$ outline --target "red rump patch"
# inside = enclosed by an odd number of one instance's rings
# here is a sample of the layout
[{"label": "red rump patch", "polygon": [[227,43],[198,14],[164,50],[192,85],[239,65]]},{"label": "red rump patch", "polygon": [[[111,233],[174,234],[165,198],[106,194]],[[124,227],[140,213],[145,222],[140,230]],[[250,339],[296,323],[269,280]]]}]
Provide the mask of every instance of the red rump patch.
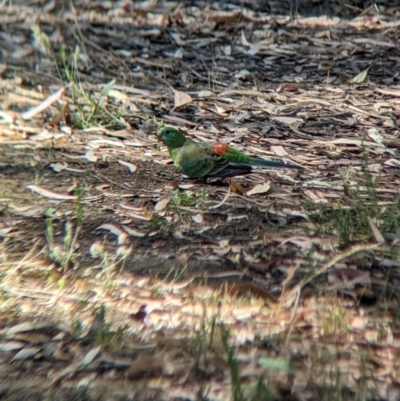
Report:
[{"label": "red rump patch", "polygon": [[217,143],[213,145],[211,149],[212,149],[213,153],[214,153],[219,156],[220,156],[224,153],[229,149],[229,146],[226,144],[221,143]]}]

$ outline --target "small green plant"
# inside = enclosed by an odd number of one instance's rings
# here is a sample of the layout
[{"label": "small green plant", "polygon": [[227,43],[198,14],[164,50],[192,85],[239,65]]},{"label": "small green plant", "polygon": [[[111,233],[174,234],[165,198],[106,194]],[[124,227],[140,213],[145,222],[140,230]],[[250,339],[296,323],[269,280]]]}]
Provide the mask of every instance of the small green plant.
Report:
[{"label": "small green plant", "polygon": [[197,199],[197,202],[200,202],[204,200],[208,197],[208,191],[205,189],[199,189],[201,190],[197,191],[196,195]]},{"label": "small green plant", "polygon": [[77,197],[76,200],[75,205],[76,217],[78,225],[82,225],[84,221],[85,213],[84,207],[82,199],[83,199],[83,191],[81,187],[77,187],[74,192]]},{"label": "small green plant", "polygon": [[322,319],[321,324],[323,331],[324,335],[335,335],[339,333],[347,332],[346,311],[343,307],[335,304],[334,300],[329,304],[330,306],[330,313],[326,315],[325,319]]},{"label": "small green plant", "polygon": [[[266,401],[273,400],[274,398],[263,378],[260,378],[256,383],[248,385],[243,382],[240,375],[240,369],[239,362],[235,354],[235,347],[230,344],[230,335],[229,331],[224,325],[217,322],[217,316],[213,316],[210,320],[204,317],[202,325],[192,343],[192,351],[195,356],[195,362],[193,368],[195,374],[202,384],[204,378],[208,377],[208,372],[209,366],[214,359],[224,359],[229,370],[231,381],[232,400],[237,401]],[[287,364],[281,361],[277,362],[268,360],[268,368],[274,362],[274,369],[287,370]],[[198,393],[203,395],[204,391],[202,386]],[[205,394],[201,399],[207,399]],[[262,361],[265,365],[266,361]]]},{"label": "small green plant", "polygon": [[[244,401],[248,400],[253,401],[268,401],[274,399],[273,395],[262,377],[261,376],[255,385],[247,385],[243,384],[240,375],[240,370],[239,363],[235,355],[235,348],[229,343],[230,335],[229,331],[222,325],[220,330],[222,346],[226,355],[227,364],[230,371],[232,398],[235,401]],[[269,359],[259,360],[260,365],[276,370],[289,370],[287,361]]]},{"label": "small green plant", "polygon": [[382,215],[385,218],[381,222],[380,227],[383,232],[399,234],[400,232],[400,196],[393,204],[383,209],[382,210]]},{"label": "small green plant", "polygon": [[39,25],[33,25],[31,28],[35,42],[36,43],[38,48],[44,53],[49,54],[51,53],[51,48],[50,41],[47,35],[42,31],[41,30]]},{"label": "small green plant", "polygon": [[245,401],[244,392],[240,378],[239,363],[235,356],[234,348],[229,344],[229,332],[224,326],[221,331],[221,336],[222,344],[224,348],[227,358],[227,364],[230,371],[231,379],[231,385],[232,397],[234,401]]},{"label": "small green plant", "polygon": [[81,321],[79,320],[77,320],[73,322],[71,326],[71,332],[72,334],[77,336],[81,334],[83,329],[83,325]]},{"label": "small green plant", "polygon": [[251,401],[261,401],[259,400],[266,401],[273,400],[275,399],[271,393],[271,392],[265,382],[262,378],[259,378],[256,385],[252,395],[251,397]]},{"label": "small green plant", "polygon": [[68,82],[68,90],[74,105],[74,109],[71,115],[72,122],[78,129],[84,129],[96,125],[101,125],[108,128],[113,128],[117,129],[126,127],[120,117],[126,111],[124,106],[115,107],[111,111],[107,108],[113,107],[107,103],[107,98],[113,87],[114,81],[110,82],[101,89],[100,93],[93,94],[82,86],[79,77],[79,70],[78,66],[82,59],[81,48],[77,45],[73,52],[69,55],[65,45],[61,45],[59,52],[62,68],[59,73],[62,80],[66,79]]},{"label": "small green plant", "polygon": [[[61,243],[56,241],[54,233],[54,225],[57,212],[53,209],[48,209],[45,214],[46,216],[46,234],[49,250],[49,257],[63,268],[64,273],[76,262],[76,258],[74,254],[76,245],[82,226],[84,219],[84,209],[82,200],[83,192],[79,187],[74,191],[77,195],[75,205],[76,219],[75,225],[71,218],[67,218],[64,227],[64,235]],[[61,280],[58,284],[61,288],[66,284]]]},{"label": "small green plant", "polygon": [[345,248],[351,245],[354,235],[359,233],[360,222],[352,217],[353,213],[351,209],[342,207],[344,206],[340,202],[333,207],[326,206],[325,204],[316,204],[306,203],[302,206],[308,211],[308,216],[311,222],[314,223],[320,233],[325,234],[334,234],[338,235],[341,246]]},{"label": "small green plant", "polygon": [[71,63],[67,53],[67,49],[65,45],[61,45],[59,52],[64,72],[67,79],[71,86],[72,94],[76,96],[80,93],[75,91],[80,91],[78,71],[78,66],[80,53],[80,49],[78,45],[76,46],[74,51],[71,56]]},{"label": "small green plant", "polygon": [[157,214],[155,214],[152,219],[150,219],[147,223],[148,228],[153,231],[157,231],[160,230],[168,225],[168,220],[161,216]]},{"label": "small green plant", "polygon": [[[211,319],[207,319],[205,315],[203,317],[202,323],[199,331],[196,332],[196,335],[193,340],[190,347],[195,359],[193,367],[194,373],[197,378],[201,380],[208,375],[209,361],[210,357],[214,352],[218,353],[222,350],[217,346],[218,340],[216,333],[216,329],[220,326],[217,326],[217,317],[213,316]],[[205,314],[206,310],[204,310]]]},{"label": "small green plant", "polygon": [[164,279],[158,285],[154,287],[153,292],[153,296],[157,297],[157,296],[161,295],[161,290],[169,283],[174,283],[185,277],[187,267],[186,265],[180,269],[175,266],[172,267],[168,272]]},{"label": "small green plant", "polygon": [[393,204],[387,207],[380,207],[376,180],[371,172],[366,169],[363,171],[361,183],[355,187],[350,187],[344,178],[344,198],[333,206],[322,204],[305,203],[304,207],[308,213],[309,220],[314,223],[320,232],[324,234],[334,234],[338,236],[342,247],[347,248],[356,241],[367,241],[372,235],[370,220],[374,221],[382,235],[395,232],[396,234],[400,232],[400,198],[396,199]]},{"label": "small green plant", "polygon": [[54,236],[54,219],[52,210],[46,213],[46,236],[48,244],[49,250],[49,255],[50,259],[57,263],[63,268],[64,274],[75,262],[75,258],[73,254],[77,236],[79,233],[79,226],[76,228],[75,235],[73,234],[74,230],[74,226],[71,220],[67,220],[64,227],[65,227],[64,236],[62,244],[56,242]]},{"label": "small green plant", "polygon": [[102,330],[99,331],[95,341],[100,345],[102,345],[108,348],[116,349],[120,349],[122,347],[126,332],[130,325],[126,324],[118,327],[116,331],[111,330],[110,325],[105,325]]},{"label": "small green plant", "polygon": [[180,279],[184,278],[187,270],[187,265],[183,266],[185,267],[179,268],[177,269],[175,266],[170,269],[165,277],[162,282],[164,283],[168,281],[173,282],[179,281]]},{"label": "small green plant", "polygon": [[95,341],[97,344],[102,345],[109,348],[119,349],[122,345],[128,325],[119,326],[116,331],[112,330],[110,325],[105,323],[106,310],[105,306],[101,305],[100,307],[94,309],[94,319],[88,333],[86,337],[89,340]]},{"label": "small green plant", "polygon": [[203,200],[207,198],[208,194],[208,192],[204,189],[199,190],[199,191],[194,194],[184,193],[186,192],[180,191],[179,189],[175,191],[171,200],[171,204],[176,207],[181,206],[196,206],[200,204]]},{"label": "small green plant", "polygon": [[123,271],[125,267],[126,262],[132,251],[132,247],[121,246],[112,252],[105,249],[104,245],[100,241],[96,241],[91,245],[90,249],[90,253],[92,257],[96,259],[100,259],[101,262],[99,267],[101,268],[107,280],[104,284],[111,284],[110,280],[113,273],[115,274],[118,270],[119,265],[119,272]]},{"label": "small green plant", "polygon": [[177,206],[193,206],[196,204],[196,200],[195,196],[179,191],[181,190],[176,190],[173,196],[171,201],[172,205]]},{"label": "small green plant", "polygon": [[57,284],[59,288],[60,289],[64,289],[67,283],[66,279],[64,278],[66,277],[62,277],[60,280],[59,279]]}]

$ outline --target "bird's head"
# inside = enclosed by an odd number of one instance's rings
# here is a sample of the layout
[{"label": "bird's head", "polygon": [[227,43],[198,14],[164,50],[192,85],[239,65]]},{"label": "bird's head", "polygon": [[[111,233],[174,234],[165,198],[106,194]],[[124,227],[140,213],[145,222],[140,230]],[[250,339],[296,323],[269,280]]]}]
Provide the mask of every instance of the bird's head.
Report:
[{"label": "bird's head", "polygon": [[168,126],[164,126],[159,129],[159,133],[158,136],[161,140],[167,147],[171,149],[178,148],[183,146],[186,140],[185,136],[178,130],[172,127]]}]

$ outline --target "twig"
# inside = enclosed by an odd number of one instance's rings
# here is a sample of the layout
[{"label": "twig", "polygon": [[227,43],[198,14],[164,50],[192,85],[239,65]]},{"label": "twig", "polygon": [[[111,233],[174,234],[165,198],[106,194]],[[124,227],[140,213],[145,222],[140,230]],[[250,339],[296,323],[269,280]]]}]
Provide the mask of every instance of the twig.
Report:
[{"label": "twig", "polygon": [[286,300],[285,304],[287,308],[291,303],[292,305],[293,298],[296,292],[301,290],[302,288],[316,277],[321,274],[327,271],[331,267],[339,261],[359,252],[364,251],[370,250],[378,248],[382,244],[370,244],[368,245],[357,245],[335,256],[323,265],[318,269],[310,276],[305,278],[299,283],[290,291],[286,295]]},{"label": "twig", "polygon": [[223,200],[218,204],[214,206],[211,206],[208,208],[212,209],[216,209],[222,206],[227,200],[230,194],[230,187],[229,185],[227,193]]}]

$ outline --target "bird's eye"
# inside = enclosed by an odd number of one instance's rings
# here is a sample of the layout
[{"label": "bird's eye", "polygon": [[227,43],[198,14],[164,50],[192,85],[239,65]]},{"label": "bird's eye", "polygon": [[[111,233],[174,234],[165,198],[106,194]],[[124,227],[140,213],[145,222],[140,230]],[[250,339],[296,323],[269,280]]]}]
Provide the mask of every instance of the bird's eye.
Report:
[{"label": "bird's eye", "polygon": [[164,130],[164,134],[169,135],[171,131],[170,130],[166,130],[165,132]]}]

